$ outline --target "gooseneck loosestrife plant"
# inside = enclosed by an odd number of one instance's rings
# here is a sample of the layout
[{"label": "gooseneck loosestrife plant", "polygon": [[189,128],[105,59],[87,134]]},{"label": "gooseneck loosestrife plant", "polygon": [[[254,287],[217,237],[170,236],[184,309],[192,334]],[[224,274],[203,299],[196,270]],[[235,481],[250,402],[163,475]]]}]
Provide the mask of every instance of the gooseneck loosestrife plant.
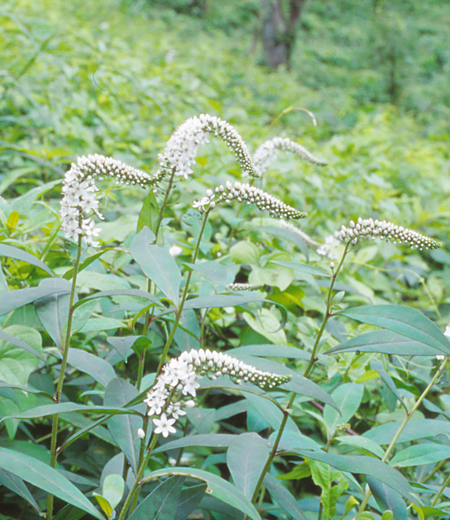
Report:
[{"label": "gooseneck loosestrife plant", "polygon": [[[392,518],[407,518],[409,507],[422,517],[434,508],[436,516],[448,514],[448,504],[441,500],[449,481],[423,482],[421,488],[410,487],[416,476],[409,471],[423,444],[410,444],[425,438],[428,465],[448,456],[448,447],[435,435],[449,432],[448,417],[417,420],[421,434],[412,432],[411,421],[423,406],[435,414],[441,411],[429,398],[446,372],[450,341],[431,320],[410,306],[381,303],[355,307],[338,280],[364,239],[381,239],[420,251],[436,249],[442,244],[415,231],[379,219],[359,218],[323,240],[291,223],[308,215],[261,188],[259,178],[266,173],[280,151],[288,151],[313,167],[326,165],[298,143],[279,136],[263,143],[252,156],[238,133],[230,124],[214,116],[202,115],[188,119],[173,133],[159,159],[160,167],[153,176],[116,160],[96,154],[80,157],[65,174],[60,211],[61,226],[68,248],[76,253],[72,269],[60,280],[34,256],[8,245],[3,254],[45,269],[53,275],[34,288],[12,290],[10,301],[0,305],[3,316],[32,302],[46,334],[56,344],[47,350],[56,387],[50,403],[48,391],[41,393],[38,403],[9,414],[26,429],[30,419],[52,417],[48,463],[38,462],[47,495],[46,507],[36,502],[24,483],[40,484],[29,470],[31,456],[1,448],[3,457],[16,463],[3,468],[14,482],[0,474],[0,482],[29,503],[48,520],[66,518],[77,508],[98,518],[136,519],[153,518],[162,507],[171,518],[265,518],[350,518]],[[207,145],[210,134],[221,138],[234,154],[244,176],[253,178],[249,184],[230,178],[193,199],[187,216],[197,224],[194,241],[173,240],[173,194],[194,173],[199,146]],[[139,219],[137,232],[126,248],[102,248],[100,188],[95,184],[109,178],[150,190]],[[267,229],[313,250],[315,266],[296,259],[294,252],[273,255],[266,241],[257,244],[230,238],[224,251],[226,229],[233,238],[233,220],[227,221],[228,212],[237,205],[254,205],[279,223]],[[94,435],[114,445],[116,455],[102,469],[102,487],[84,495],[77,486],[68,452]],[[105,252],[121,257],[120,285],[86,295],[78,281]],[[372,428],[355,420],[362,403],[368,403],[377,377],[383,381],[386,406],[397,414],[390,423]],[[295,290],[294,272],[300,272],[303,295],[309,286],[318,291],[315,276],[324,288],[325,303],[318,317],[301,303]],[[414,392],[399,380],[412,367],[420,367],[423,385]],[[337,320],[345,324],[352,320],[365,324],[362,335],[354,329],[350,337],[334,332]],[[301,483],[310,478],[322,491],[314,507],[305,498],[311,494]],[[111,318],[100,316],[115,303],[115,336],[105,337]],[[69,391],[79,373],[84,374],[83,392]],[[29,348],[6,331],[0,336],[19,348]],[[316,433],[308,438],[312,420],[319,423],[325,441]],[[54,495],[68,504],[54,517]],[[39,392],[30,386],[9,386],[11,392]],[[343,374],[331,373],[331,358],[344,366]],[[135,375],[131,371],[134,354],[138,357]],[[253,339],[239,332],[243,328],[254,333]],[[271,344],[254,344],[264,335]],[[422,378],[425,370],[432,371],[428,383]],[[246,412],[246,425],[235,417]],[[330,265],[322,267],[326,255]],[[92,255],[89,246],[100,250]]]}]

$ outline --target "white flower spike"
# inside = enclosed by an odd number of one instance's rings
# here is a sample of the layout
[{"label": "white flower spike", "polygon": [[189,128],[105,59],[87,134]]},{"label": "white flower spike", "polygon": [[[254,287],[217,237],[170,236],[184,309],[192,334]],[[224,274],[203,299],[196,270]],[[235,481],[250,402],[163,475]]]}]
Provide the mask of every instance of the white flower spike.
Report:
[{"label": "white flower spike", "polygon": [[255,168],[260,177],[267,170],[271,162],[272,162],[277,158],[279,150],[291,152],[306,162],[322,166],[326,165],[327,163],[317,158],[301,145],[287,138],[275,137],[275,138],[265,141],[256,151],[253,157]]},{"label": "white flower spike", "polygon": [[172,426],[179,417],[186,414],[183,408],[189,409],[195,406],[193,399],[186,399],[187,396],[195,397],[197,388],[201,385],[196,380],[204,375],[214,379],[222,375],[228,375],[235,383],[250,382],[264,388],[273,388],[290,380],[292,376],[284,376],[262,371],[226,354],[201,349],[197,350],[194,349],[188,352],[183,352],[178,358],[174,358],[164,366],[154,385],[148,393],[144,402],[147,406],[147,414],[151,416],[155,415],[160,417],[153,418],[153,422],[157,428],[153,431],[166,437],[177,430]]}]

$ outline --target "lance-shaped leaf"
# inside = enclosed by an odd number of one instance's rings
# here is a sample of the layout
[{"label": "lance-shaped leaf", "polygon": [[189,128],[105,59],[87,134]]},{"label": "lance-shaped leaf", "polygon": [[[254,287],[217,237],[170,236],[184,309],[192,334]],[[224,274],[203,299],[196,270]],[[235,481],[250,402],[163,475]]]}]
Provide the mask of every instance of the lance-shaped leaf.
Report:
[{"label": "lance-shaped leaf", "polygon": [[267,473],[264,478],[263,482],[271,496],[278,504],[283,509],[295,520],[306,520],[306,519],[297,501],[287,489],[274,477],[271,474]]},{"label": "lance-shaped leaf", "polygon": [[40,509],[34,498],[30,492],[21,478],[10,472],[0,468],[0,485],[4,486],[17,495],[21,497],[27,501],[38,513],[41,513]]},{"label": "lance-shaped leaf", "polygon": [[232,442],[236,439],[237,435],[227,434],[197,434],[178,439],[174,441],[170,441],[155,449],[153,452],[155,454],[181,448],[202,446],[200,447],[224,448],[228,448]]},{"label": "lance-shaped leaf", "polygon": [[382,380],[387,387],[395,396],[399,401],[404,408],[407,413],[409,413],[405,403],[402,398],[402,397],[397,389],[391,376],[384,370],[382,365],[379,360],[372,360],[370,363],[370,368],[376,371],[380,376]]},{"label": "lance-shaped leaf", "polygon": [[44,280],[41,283],[39,287],[25,289],[21,289],[9,292],[3,296],[0,302],[0,316],[31,303],[40,298],[42,298],[60,293],[67,293],[67,285],[65,280],[58,279],[61,283],[55,285],[47,286],[43,284]]},{"label": "lance-shaped leaf", "polygon": [[332,395],[332,397],[338,405],[340,412],[328,405],[325,406],[323,415],[325,424],[331,437],[333,436],[336,429],[339,424],[347,423],[351,419],[358,409],[362,399],[364,391],[364,387],[362,384],[352,383],[344,383],[344,384],[335,389]]},{"label": "lance-shaped leaf", "polygon": [[227,453],[227,464],[234,481],[235,486],[243,492],[245,496],[251,499],[255,490],[260,475],[270,454],[271,443],[261,437],[255,433],[251,432],[249,433],[244,433],[236,437],[229,447]]},{"label": "lance-shaped leaf", "polygon": [[[63,327],[68,318],[70,303],[71,282],[64,279],[58,279],[45,279],[39,285],[39,287],[52,287],[57,290],[66,288],[66,292],[57,292],[34,301],[34,305],[38,316],[42,324],[57,346],[61,349],[63,348]],[[74,301],[78,301],[76,295]]]},{"label": "lance-shaped leaf", "polygon": [[165,296],[177,306],[179,299],[179,292],[181,281],[181,274],[176,262],[167,249],[152,244],[153,240],[148,228],[144,228],[135,237],[132,242],[129,249],[130,253],[146,275],[161,291]]},{"label": "lance-shaped leaf", "polygon": [[23,480],[30,483],[40,489],[56,496],[65,502],[73,505],[87,512],[99,520],[105,520],[101,514],[77,488],[56,470],[43,462],[31,456],[8,449],[0,447],[0,468],[8,471]]},{"label": "lance-shaped leaf", "polygon": [[175,475],[180,475],[199,479],[207,483],[207,491],[208,495],[214,497],[239,510],[254,520],[261,520],[259,515],[249,499],[239,490],[229,483],[216,475],[202,470],[192,468],[174,467],[175,468],[164,469],[152,472],[147,477],[143,479],[142,484],[159,477]]},{"label": "lance-shaped leaf", "polygon": [[162,483],[147,496],[130,516],[128,520],[174,520],[185,477],[173,476]]},{"label": "lance-shaped leaf", "polygon": [[384,328],[425,344],[438,350],[446,355],[450,355],[450,341],[434,323],[420,312],[410,307],[399,305],[375,305],[373,306],[364,306],[343,311],[340,314],[359,321]]},{"label": "lance-shaped leaf", "polygon": [[426,444],[422,443],[417,445],[411,446],[397,453],[389,462],[391,466],[400,467],[408,467],[435,463],[450,458],[450,447],[448,446],[436,443],[432,443]]},{"label": "lance-shaped leaf", "polygon": [[82,405],[70,402],[65,402],[39,406],[30,409],[13,416],[0,418],[0,422],[10,418],[25,419],[41,417],[57,414],[72,412],[96,413],[101,414],[131,414],[143,416],[141,413],[131,408],[123,408],[103,406],[98,406]]},{"label": "lance-shaped leaf", "polygon": [[91,376],[95,380],[103,386],[106,387],[110,381],[117,377],[113,368],[106,360],[85,351],[78,349],[71,349],[69,352],[67,362],[73,367]]},{"label": "lance-shaped leaf", "polygon": [[367,482],[376,501],[382,512],[386,510],[392,510],[395,520],[407,520],[408,516],[407,509],[404,501],[399,494],[390,487],[371,476],[367,476]]},{"label": "lance-shaped leaf", "polygon": [[422,356],[431,356],[442,355],[442,351],[434,347],[429,346],[422,342],[388,330],[379,330],[361,334],[346,341],[327,351],[326,354],[331,354],[348,351],[371,352],[376,352],[394,355],[409,356],[417,355]]},{"label": "lance-shaped leaf", "polygon": [[43,262],[35,256],[27,252],[15,247],[5,244],[0,244],[0,256],[3,256],[17,259],[38,267],[46,272],[53,277],[55,276],[49,267]]},{"label": "lance-shaped leaf", "polygon": [[[136,475],[137,468],[140,445],[140,440],[137,435],[137,431],[142,425],[142,419],[134,415],[117,415],[108,420],[108,428],[112,436],[125,455]],[[136,396],[138,392],[133,385],[122,379],[114,378],[109,383],[106,388],[104,400],[104,405],[114,407],[123,407]],[[141,414],[145,414],[145,405],[143,403],[139,406]]]},{"label": "lance-shaped leaf", "polygon": [[[450,435],[450,422],[431,419],[421,419],[408,422],[402,431],[397,442],[407,442],[429,437],[433,438],[438,435],[443,434]],[[401,425],[400,420],[375,427],[363,434],[363,436],[376,442],[381,445],[384,444],[389,444]]]},{"label": "lance-shaped leaf", "polygon": [[0,338],[28,352],[44,361],[46,361],[44,357],[41,353],[31,346],[23,341],[8,333],[0,330]]},{"label": "lance-shaped leaf", "polygon": [[372,476],[398,492],[406,498],[414,502],[414,500],[411,494],[412,490],[408,482],[403,475],[378,459],[368,456],[363,456],[344,455],[313,451],[294,449],[292,451],[306,458],[320,461],[330,465],[341,471]]}]

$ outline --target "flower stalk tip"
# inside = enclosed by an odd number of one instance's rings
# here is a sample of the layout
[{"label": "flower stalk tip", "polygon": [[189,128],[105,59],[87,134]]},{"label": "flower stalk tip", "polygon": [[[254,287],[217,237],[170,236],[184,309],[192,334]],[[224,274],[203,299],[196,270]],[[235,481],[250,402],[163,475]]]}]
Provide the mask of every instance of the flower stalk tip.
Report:
[{"label": "flower stalk tip", "polygon": [[156,417],[152,419],[156,427],[154,433],[160,433],[165,437],[176,431],[173,425],[180,416],[186,415],[186,410],[195,406],[195,402],[189,397],[196,397],[196,391],[200,386],[197,379],[203,376],[213,379],[226,374],[234,383],[250,382],[262,388],[273,388],[289,381],[292,376],[284,376],[260,370],[226,354],[201,349],[197,350],[194,349],[188,352],[183,352],[178,358],[174,358],[164,366],[154,385],[148,393],[144,402],[147,406],[147,415]]}]

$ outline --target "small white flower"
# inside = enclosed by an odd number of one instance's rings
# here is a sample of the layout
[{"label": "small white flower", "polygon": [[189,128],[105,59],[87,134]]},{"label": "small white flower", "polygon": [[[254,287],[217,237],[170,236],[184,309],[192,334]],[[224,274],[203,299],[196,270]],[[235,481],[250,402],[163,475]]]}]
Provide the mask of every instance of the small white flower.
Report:
[{"label": "small white flower", "polygon": [[445,359],[445,355],[436,355],[436,360],[443,361]]},{"label": "small white flower", "polygon": [[179,256],[182,252],[183,251],[181,247],[177,245],[174,245],[170,247],[169,251],[170,255],[174,257]]},{"label": "small white flower", "polygon": [[141,428],[140,427],[137,431],[137,434],[138,438],[143,439],[145,438],[145,431]]},{"label": "small white flower", "polygon": [[161,434],[165,437],[168,437],[169,433],[175,433],[176,429],[172,426],[175,422],[175,419],[168,419],[165,413],[162,413],[160,419],[154,418],[153,423],[158,427],[154,431],[155,434]]}]

